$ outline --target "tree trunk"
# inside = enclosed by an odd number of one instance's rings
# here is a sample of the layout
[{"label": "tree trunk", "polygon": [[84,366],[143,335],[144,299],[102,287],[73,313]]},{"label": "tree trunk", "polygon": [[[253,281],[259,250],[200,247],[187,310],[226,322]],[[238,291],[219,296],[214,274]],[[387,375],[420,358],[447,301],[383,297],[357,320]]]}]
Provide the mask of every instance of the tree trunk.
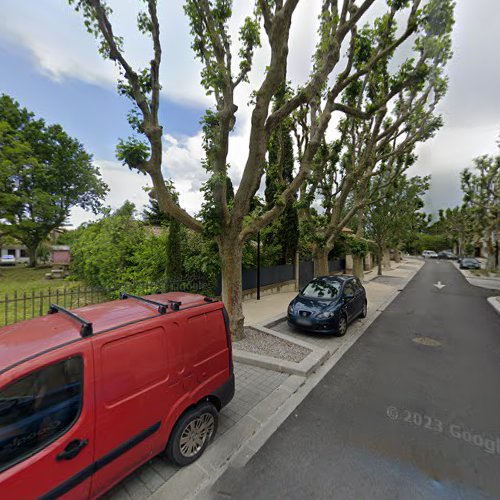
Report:
[{"label": "tree trunk", "polygon": [[32,247],[27,247],[27,253],[29,258],[29,262],[28,267],[32,267],[32,268],[36,267],[37,263],[37,252],[38,246],[37,244],[34,248]]},{"label": "tree trunk", "polygon": [[364,279],[364,267],[363,256],[359,255],[353,255],[353,275],[362,280]]},{"label": "tree trunk", "polygon": [[229,316],[231,333],[234,339],[239,340],[244,337],[244,318],[242,304],[243,295],[242,288],[242,245],[233,239],[224,239],[219,245],[219,249],[222,265],[222,299]]},{"label": "tree trunk", "polygon": [[395,251],[395,261],[396,263],[400,263],[401,261],[401,255],[399,250],[397,248]]},{"label": "tree trunk", "polygon": [[381,276],[382,274],[382,261],[383,251],[381,246],[378,246],[377,265],[378,263],[378,273],[377,271],[378,276]]},{"label": "tree trunk", "polygon": [[383,249],[382,262],[384,269],[391,269],[390,260],[390,253],[389,249],[385,248]]},{"label": "tree trunk", "polygon": [[328,263],[328,257],[329,251],[325,248],[317,248],[314,252],[313,256],[314,262],[314,276],[324,276],[329,274]]},{"label": "tree trunk", "polygon": [[486,243],[488,255],[487,256],[486,270],[489,272],[495,272],[496,268],[496,255],[495,246],[493,243],[492,235],[490,234],[488,238]]}]

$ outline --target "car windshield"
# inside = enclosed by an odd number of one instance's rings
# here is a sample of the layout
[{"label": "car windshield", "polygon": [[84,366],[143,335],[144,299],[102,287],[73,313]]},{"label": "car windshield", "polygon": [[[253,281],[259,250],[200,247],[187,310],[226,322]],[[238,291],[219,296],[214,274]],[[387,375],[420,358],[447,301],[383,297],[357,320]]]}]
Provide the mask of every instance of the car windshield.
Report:
[{"label": "car windshield", "polygon": [[341,288],[341,284],[336,281],[324,280],[313,280],[306,286],[302,292],[302,296],[313,298],[319,298],[328,299],[335,298],[339,293]]}]

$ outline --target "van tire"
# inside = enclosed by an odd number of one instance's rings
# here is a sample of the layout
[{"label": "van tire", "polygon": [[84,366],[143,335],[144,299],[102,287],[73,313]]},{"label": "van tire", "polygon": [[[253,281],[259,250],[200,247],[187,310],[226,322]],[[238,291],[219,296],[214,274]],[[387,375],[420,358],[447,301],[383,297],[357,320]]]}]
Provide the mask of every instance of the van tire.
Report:
[{"label": "van tire", "polygon": [[175,425],[166,448],[165,453],[168,459],[177,465],[182,466],[188,465],[194,462],[202,455],[209,443],[215,435],[218,427],[218,411],[212,403],[205,401],[195,407],[188,410],[181,416]]}]

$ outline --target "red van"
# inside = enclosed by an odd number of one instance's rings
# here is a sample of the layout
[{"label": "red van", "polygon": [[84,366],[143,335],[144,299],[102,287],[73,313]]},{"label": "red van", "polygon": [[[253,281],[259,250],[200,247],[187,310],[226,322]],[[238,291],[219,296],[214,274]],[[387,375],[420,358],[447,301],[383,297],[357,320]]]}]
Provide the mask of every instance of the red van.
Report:
[{"label": "red van", "polygon": [[161,452],[178,465],[188,465],[200,456],[217,430],[218,413],[234,396],[234,379],[228,318],[223,304],[200,295],[174,292],[143,297],[122,293],[122,300],[84,307],[71,311],[53,304],[47,316],[0,328],[0,499],[5,500],[66,498],[82,499],[99,497],[136,468]]}]

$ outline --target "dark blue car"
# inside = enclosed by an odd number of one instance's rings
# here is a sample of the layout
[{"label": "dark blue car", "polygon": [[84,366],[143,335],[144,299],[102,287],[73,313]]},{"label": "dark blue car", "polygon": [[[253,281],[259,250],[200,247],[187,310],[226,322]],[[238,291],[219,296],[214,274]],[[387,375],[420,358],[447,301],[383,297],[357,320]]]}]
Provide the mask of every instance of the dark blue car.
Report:
[{"label": "dark blue car", "polygon": [[367,313],[367,301],[365,289],[359,280],[355,277],[342,275],[343,276],[331,276],[317,277],[307,284],[292,301],[288,308],[287,318],[289,325],[304,330],[315,333],[334,334],[342,336],[346,333],[348,324],[358,317],[365,317]]}]

